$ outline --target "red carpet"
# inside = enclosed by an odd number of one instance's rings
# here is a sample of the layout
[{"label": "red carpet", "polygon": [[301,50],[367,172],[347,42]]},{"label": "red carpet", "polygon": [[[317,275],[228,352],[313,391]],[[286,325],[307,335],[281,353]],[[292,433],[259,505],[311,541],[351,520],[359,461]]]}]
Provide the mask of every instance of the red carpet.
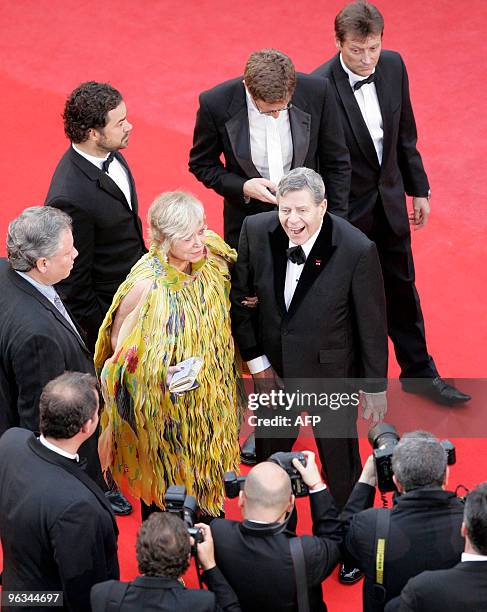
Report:
[{"label": "red carpet", "polygon": [[[333,18],[344,3],[340,1],[264,2],[253,0],[229,5],[219,0],[175,2],[108,0],[101,5],[91,0],[26,0],[2,4],[0,11],[0,70],[2,141],[0,148],[0,170],[3,182],[0,236],[4,236],[8,222],[26,206],[43,202],[54,166],[66,147],[60,116],[66,94],[84,79],[108,80],[123,92],[134,129],[126,154],[136,178],[143,217],[156,193],[180,187],[194,192],[205,201],[210,227],[221,231],[221,199],[198,184],[186,170],[198,92],[240,73],[250,51],[270,45],[289,53],[299,70],[308,72],[333,54]],[[427,228],[414,235],[415,260],[430,349],[443,376],[472,378],[484,376],[487,333],[485,321],[487,245],[486,185],[487,127],[481,66],[487,50],[484,33],[487,25],[487,4],[482,0],[459,2],[452,0],[377,0],[386,20],[384,47],[401,51],[408,67],[422,153],[433,190],[432,214]],[[485,394],[478,383],[464,382],[476,395],[468,407],[452,410],[420,403],[422,425],[442,435],[458,437],[458,463],[452,471],[452,486],[460,482],[470,486],[487,478]],[[120,556],[123,578],[131,578],[136,572],[133,547],[139,516],[121,518]],[[333,577],[325,587],[329,611],[361,610],[360,587],[341,588]],[[397,392],[392,393],[390,419],[398,422],[401,431],[417,427],[417,417],[410,413],[410,398]],[[300,530],[310,528],[306,501],[300,510]],[[238,517],[234,503],[228,505],[228,516]],[[397,376],[397,366],[391,357],[390,376]],[[188,583],[195,585],[194,577],[188,576]],[[363,456],[369,451],[364,443]]]}]

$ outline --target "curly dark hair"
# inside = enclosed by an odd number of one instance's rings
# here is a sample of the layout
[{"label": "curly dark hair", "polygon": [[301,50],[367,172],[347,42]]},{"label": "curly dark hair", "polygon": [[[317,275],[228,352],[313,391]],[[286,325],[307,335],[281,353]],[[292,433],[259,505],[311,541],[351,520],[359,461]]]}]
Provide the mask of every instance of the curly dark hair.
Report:
[{"label": "curly dark hair", "polygon": [[70,94],[66,102],[63,115],[65,135],[74,143],[81,143],[87,140],[89,129],[99,129],[105,127],[107,120],[107,116],[108,112],[116,108],[122,101],[122,96],[120,92],[107,83],[99,83],[94,81],[90,81],[81,84]]},{"label": "curly dark hair", "polygon": [[371,35],[382,35],[384,28],[384,20],[382,15],[376,7],[365,0],[359,0],[345,6],[335,18],[335,35],[339,42],[343,43],[347,35],[353,36],[359,39],[365,39]]},{"label": "curly dark hair", "polygon": [[140,527],[136,544],[136,556],[140,573],[149,576],[163,576],[169,578],[177,579],[185,573],[189,565],[190,541],[187,529],[184,523],[177,515],[165,512],[154,512],[149,517]]},{"label": "curly dark hair", "polygon": [[40,423],[40,431],[44,436],[60,440],[74,437],[85,423],[94,416],[99,407],[99,388],[96,378],[88,373],[74,372],[66,372],[51,381],[44,387],[39,401]]},{"label": "curly dark hair", "polygon": [[291,59],[283,53],[274,49],[264,49],[250,54],[245,67],[244,74],[245,84],[254,100],[261,100],[267,103],[272,103],[284,101],[290,98],[294,92],[296,84],[296,77],[295,68]]}]

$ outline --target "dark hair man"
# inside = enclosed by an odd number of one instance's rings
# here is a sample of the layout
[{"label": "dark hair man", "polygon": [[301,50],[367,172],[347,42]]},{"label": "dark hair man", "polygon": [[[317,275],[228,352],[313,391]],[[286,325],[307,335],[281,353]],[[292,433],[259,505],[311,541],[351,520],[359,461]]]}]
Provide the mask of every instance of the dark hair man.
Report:
[{"label": "dark hair man", "polygon": [[91,81],[80,84],[69,96],[64,107],[64,128],[71,145],[60,161],[53,175],[45,203],[62,210],[72,216],[74,242],[79,254],[71,275],[59,285],[75,317],[87,335],[88,346],[93,352],[99,328],[117,289],[135,263],[145,251],[134,181],[127,163],[119,151],[127,147],[132,127],[127,118],[127,110],[121,94],[109,84]]},{"label": "dark hair man", "polygon": [[190,564],[191,552],[190,538],[185,523],[177,516],[170,513],[154,512],[141,524],[136,543],[136,553],[140,576],[128,583],[109,581],[93,586],[91,594],[92,611],[99,612],[121,610],[128,612],[172,611],[189,610],[196,612],[241,612],[236,596],[215,564],[211,531],[208,525],[198,524],[204,535],[204,541],[197,545],[199,561],[204,569],[203,578],[213,592],[186,589],[180,581]]},{"label": "dark hair man", "polygon": [[482,483],[466,497],[464,518],[461,528],[461,534],[465,539],[465,550],[462,554],[460,563],[449,569],[425,572],[409,580],[400,597],[390,601],[386,607],[386,612],[456,612],[460,610],[479,611],[487,609],[487,483]]},{"label": "dark hair man", "polygon": [[[92,357],[81,336],[82,332],[60,298],[54,286],[69,275],[77,256],[73,241],[71,219],[67,214],[54,208],[38,206],[25,209],[9,226],[7,237],[7,261],[0,260],[0,435],[9,427],[22,427],[37,433],[39,429],[39,400],[43,387],[66,370],[74,370],[94,374]],[[88,439],[80,450],[80,454],[88,459],[87,471],[99,484],[103,483],[97,449],[96,436]]]},{"label": "dark hair man", "polygon": [[[345,146],[334,97],[327,82],[296,73],[291,58],[275,49],[264,49],[251,54],[245,67],[244,76],[227,81],[201,94],[194,132],[194,138],[189,160],[189,168],[198,180],[224,197],[224,238],[231,246],[236,248],[243,220],[246,216],[275,209],[276,203],[275,193],[279,179],[293,167],[304,166],[318,170],[323,177],[329,194],[330,210],[345,217],[347,213],[350,173],[349,156]],[[223,154],[224,162],[219,158]]]},{"label": "dark hair man", "polygon": [[373,456],[368,458],[361,476],[353,491],[341,516],[344,521],[345,537],[345,550],[351,561],[365,573],[363,596],[364,612],[375,612],[382,611],[386,602],[398,595],[409,579],[425,570],[449,568],[457,563],[463,549],[463,540],[460,533],[464,506],[454,493],[446,490],[448,472],[446,450],[432,434],[422,431],[406,433],[394,449],[392,459],[393,476],[399,495],[392,510],[388,511],[390,524],[385,540],[384,570],[382,587],[376,588],[375,583],[379,584],[376,572],[376,553],[377,527],[379,508],[372,508],[375,494],[376,478]]},{"label": "dark hair man", "polygon": [[[216,518],[211,524],[215,548],[216,563],[236,593],[244,612],[253,612],[263,610],[267,612],[297,611],[297,583],[289,544],[295,534],[286,530],[285,516],[293,509],[294,499],[288,474],[276,463],[264,462],[254,467],[247,477],[244,488],[240,493],[239,504],[244,520],[240,522]],[[313,524],[313,536],[303,536],[299,538],[303,550],[309,607],[313,612],[326,611],[322,593],[321,583],[331,572],[338,561],[341,536],[340,527],[332,497],[323,482],[312,452],[304,451],[307,461],[306,468],[294,459],[295,466],[310,489],[310,502]]]},{"label": "dark hair man", "polygon": [[[434,362],[427,350],[422,312],[416,287],[409,224],[419,229],[425,226],[430,210],[430,189],[421,157],[416,147],[417,133],[410,97],[407,71],[401,56],[395,52],[382,50],[383,18],[376,6],[361,0],[346,5],[335,18],[335,35],[338,54],[315,70],[312,75],[326,78],[335,94],[338,103],[339,113],[351,159],[352,172],[348,219],[376,243],[383,271],[387,305],[388,333],[394,345],[397,359],[401,369],[402,386],[405,391],[425,395],[437,403],[451,405],[469,400],[469,396],[459,391],[440,378]],[[408,218],[405,193],[411,196],[413,209]]]},{"label": "dark hair man", "polygon": [[[3,591],[62,591],[64,609],[79,612],[90,611],[89,594],[92,584],[119,576],[117,553],[117,528],[110,506],[101,490],[79,465],[78,448],[95,433],[98,423],[99,400],[96,379],[88,373],[66,372],[46,385],[39,399],[41,438],[24,429],[11,428],[0,438],[0,537],[3,549]],[[25,606],[23,610],[35,610],[39,608]]]}]

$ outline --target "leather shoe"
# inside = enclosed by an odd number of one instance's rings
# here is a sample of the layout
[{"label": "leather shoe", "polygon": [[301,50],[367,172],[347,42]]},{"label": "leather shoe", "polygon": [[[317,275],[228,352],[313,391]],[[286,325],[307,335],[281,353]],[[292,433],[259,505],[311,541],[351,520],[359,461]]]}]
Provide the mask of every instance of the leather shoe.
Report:
[{"label": "leather shoe", "polygon": [[255,465],[257,462],[256,458],[255,443],[255,434],[251,433],[244,442],[241,447],[240,454],[241,462],[246,465]]},{"label": "leather shoe", "polygon": [[338,579],[341,584],[352,585],[356,583],[363,578],[363,573],[360,569],[352,567],[346,566],[343,562],[340,566],[338,574]]},{"label": "leather shoe", "polygon": [[405,392],[421,395],[427,397],[438,404],[451,406],[469,401],[471,396],[460,391],[446,382],[440,376],[432,378],[405,379],[402,383],[402,387]]},{"label": "leather shoe", "polygon": [[133,508],[129,501],[124,497],[120,491],[108,491],[104,493],[107,500],[108,500],[115,515],[120,516],[125,516],[131,514],[133,510]]}]

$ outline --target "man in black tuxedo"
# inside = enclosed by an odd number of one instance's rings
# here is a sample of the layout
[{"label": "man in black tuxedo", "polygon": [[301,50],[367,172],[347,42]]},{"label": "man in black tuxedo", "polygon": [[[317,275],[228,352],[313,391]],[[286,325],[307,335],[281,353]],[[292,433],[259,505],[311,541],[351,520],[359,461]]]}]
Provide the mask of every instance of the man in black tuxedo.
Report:
[{"label": "man in black tuxedo", "polygon": [[[280,180],[277,193],[278,212],[263,213],[245,218],[240,238],[237,262],[233,272],[231,296],[234,337],[257,385],[268,384],[275,388],[283,385],[278,378],[284,378],[284,386],[290,389],[296,386],[296,380],[306,379],[303,384],[312,385],[306,392],[329,394],[330,386],[340,389],[346,379],[361,378],[358,388],[364,391],[364,416],[380,420],[386,411],[387,339],[382,275],[375,245],[348,222],[327,212],[324,185],[320,175],[310,169],[297,167]],[[299,408],[319,418],[314,433],[325,477],[338,508],[345,504],[361,470],[356,427],[358,392],[336,407],[327,402],[301,404],[292,417],[299,417]],[[256,421],[256,450],[260,461],[276,451],[291,449],[299,431],[295,420],[281,429],[261,427]],[[275,411],[259,407],[256,417],[272,416]],[[256,307],[248,308],[246,295],[259,298]],[[287,416],[285,406],[280,416]]]},{"label": "man in black tuxedo", "polygon": [[456,612],[460,610],[483,612],[487,611],[487,483],[483,483],[467,495],[465,506],[464,519],[460,532],[465,539],[465,550],[458,564],[450,569],[424,572],[408,581],[399,598],[390,601],[386,607],[386,612]]},{"label": "man in black tuxedo", "polygon": [[[92,356],[81,337],[82,331],[66,309],[53,286],[69,275],[78,253],[73,245],[71,218],[65,213],[50,207],[37,206],[28,208],[8,226],[7,249],[8,261],[0,260],[0,434],[12,427],[21,427],[35,432],[39,431],[39,398],[46,383],[68,370],[79,371],[94,374]],[[96,435],[87,439],[79,453],[88,460],[87,471],[101,486],[103,481],[98,455]]]},{"label": "man in black tuxedo", "polygon": [[[25,429],[11,428],[0,438],[0,535],[3,551],[3,591],[63,591],[63,609],[73,612],[86,612],[90,610],[89,593],[94,583],[119,576],[117,553],[117,526],[109,504],[101,490],[79,465],[78,449],[97,430],[99,405],[96,379],[88,373],[66,372],[46,385],[40,399],[40,438]],[[53,607],[30,607],[26,605],[21,610],[49,610]],[[17,610],[7,604],[2,609]]]},{"label": "man in black tuxedo", "polygon": [[180,580],[189,567],[191,556],[190,538],[185,524],[176,514],[155,512],[141,525],[137,538],[136,551],[139,570],[142,575],[127,583],[112,580],[95,585],[91,592],[92,612],[100,612],[122,610],[126,612],[178,612],[184,610],[195,612],[240,612],[241,609],[235,594],[215,564],[213,540],[209,526],[204,524],[197,525],[203,533],[204,540],[197,544],[198,560],[204,570],[202,576],[211,591],[186,589]]},{"label": "man in black tuxedo", "polygon": [[87,82],[77,87],[67,99],[63,115],[65,132],[71,143],[54,172],[45,203],[69,214],[73,221],[73,231],[75,246],[79,253],[71,275],[59,285],[73,314],[87,335],[87,345],[93,353],[100,326],[118,287],[125,278],[133,265],[144,254],[145,249],[134,181],[126,161],[119,151],[127,146],[132,127],[128,121],[126,107],[121,95],[117,90],[105,83]]},{"label": "man in black tuxedo", "polygon": [[[382,512],[382,508],[373,508],[376,480],[373,455],[367,460],[363,472],[350,497],[340,518],[344,521],[344,544],[347,561],[364,571],[363,604],[364,612],[383,612],[385,603],[399,595],[409,579],[426,570],[452,568],[460,559],[464,544],[460,531],[464,506],[454,493],[446,490],[448,473],[446,452],[440,442],[427,432],[418,431],[405,434],[394,448],[392,459],[393,478],[399,493],[392,510],[385,510],[389,515],[389,529],[383,534],[377,531],[378,513]],[[377,538],[385,539],[385,550],[382,562],[383,570],[382,580],[377,574]]]},{"label": "man in black tuxedo", "polygon": [[291,58],[272,48],[250,54],[243,76],[225,82],[201,94],[194,132],[193,147],[190,153],[189,168],[198,180],[224,197],[224,236],[227,243],[236,249],[243,220],[249,215],[274,210],[276,205],[275,190],[281,177],[292,168],[303,166],[319,171],[325,182],[331,211],[342,216],[347,216],[350,175],[350,161],[330,84],[326,81],[296,73]]},{"label": "man in black tuxedo", "polygon": [[[433,360],[427,350],[423,317],[416,288],[409,227],[410,222],[416,230],[425,226],[430,210],[430,193],[428,180],[416,145],[417,137],[416,126],[410,98],[407,72],[401,56],[397,52],[381,50],[384,22],[381,13],[369,2],[359,1],[347,5],[335,18],[336,43],[339,53],[314,71],[313,76],[324,77],[335,93],[340,117],[351,158],[352,171],[348,219],[376,243],[382,267],[387,305],[388,333],[392,340],[401,370],[402,387],[405,391],[422,394],[441,404],[451,405],[471,399],[440,378]],[[413,197],[413,211],[408,218],[405,193]]]},{"label": "man in black tuxedo", "polygon": [[307,591],[309,607],[313,612],[326,612],[322,591],[322,582],[333,570],[339,559],[339,548],[341,541],[341,529],[333,499],[323,482],[312,452],[304,451],[307,463],[305,468],[296,459],[293,463],[310,489],[310,503],[314,536],[306,535],[298,538],[286,528],[294,502],[290,479],[285,470],[275,463],[269,462],[260,463],[250,471],[239,497],[239,504],[244,520],[240,522],[223,519],[214,519],[211,524],[217,565],[236,593],[243,612],[298,612],[298,597],[297,580],[294,565],[296,558],[291,552],[291,543],[301,545],[304,559],[303,577],[299,579],[301,595]]}]

